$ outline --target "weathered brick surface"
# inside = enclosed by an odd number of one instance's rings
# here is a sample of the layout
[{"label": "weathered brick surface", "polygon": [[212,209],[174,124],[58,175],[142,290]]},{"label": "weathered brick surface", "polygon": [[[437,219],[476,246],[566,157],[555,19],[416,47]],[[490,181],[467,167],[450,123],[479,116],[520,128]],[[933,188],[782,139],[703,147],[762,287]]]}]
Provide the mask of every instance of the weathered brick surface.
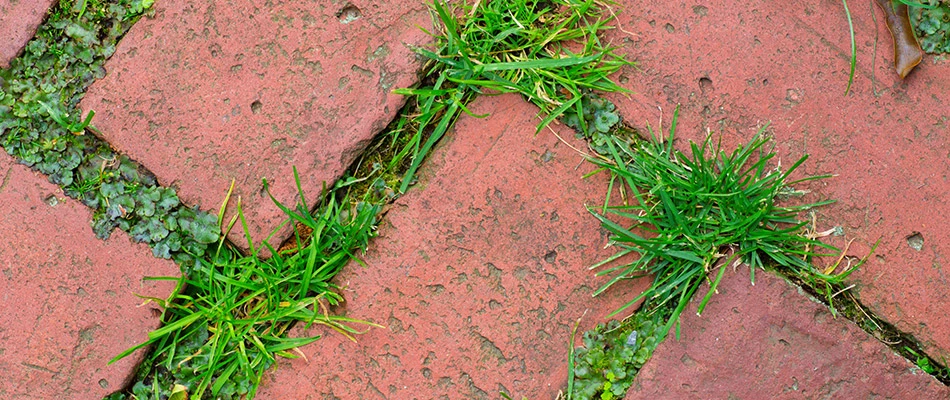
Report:
[{"label": "weathered brick surface", "polygon": [[11,60],[15,58],[34,35],[37,28],[43,21],[46,14],[55,0],[0,0],[0,68],[8,68]]},{"label": "weathered brick surface", "polygon": [[[586,268],[611,252],[603,249],[607,235],[583,206],[602,204],[607,186],[604,177],[582,180],[581,176],[592,168],[575,152],[546,130],[535,137],[536,109],[516,96],[484,97],[472,104],[472,112],[493,114],[484,120],[463,116],[423,170],[422,182],[394,205],[366,257],[367,269],[352,264],[338,279],[348,286],[346,312],[350,316],[382,323],[387,329],[372,329],[353,343],[334,333],[303,349],[308,359],[284,363],[263,390],[261,398],[316,399],[331,395],[348,399],[368,398],[417,399],[452,398],[497,398],[501,390],[516,398],[553,398],[566,382],[568,341],[573,322],[584,315],[582,330],[604,321],[604,316],[642,289],[645,281],[635,282],[593,300],[590,293],[604,282]],[[560,134],[575,146],[584,146],[565,129]]]},{"label": "weathered brick surface", "polygon": [[827,307],[802,294],[797,288],[781,279],[766,273],[757,272],[754,286],[750,284],[748,269],[741,266],[739,274],[729,272],[701,317],[696,315],[697,300],[683,314],[680,340],[671,337],[659,346],[653,357],[640,372],[626,399],[944,399],[950,398],[949,389],[849,321],[842,318],[835,319]]},{"label": "weathered brick surface", "polygon": [[[877,24],[873,21],[869,4],[851,4],[858,46],[857,73],[851,95],[844,95],[848,79],[850,47],[847,21],[840,1],[755,2],[722,0],[692,4],[647,0],[623,0],[617,23],[633,36],[618,30],[611,32],[612,41],[640,63],[641,71],[628,71],[621,77],[636,94],[629,97],[613,96],[625,118],[638,126],[658,125],[661,114],[666,127],[675,107],[680,106],[679,137],[699,140],[708,127],[716,134],[722,133],[726,149],[745,141],[769,121],[781,162],[787,166],[806,152],[811,155],[803,170],[809,174],[836,174],[833,178],[802,187],[816,192],[803,200],[834,199],[838,202],[819,211],[817,222],[821,230],[841,225],[846,235],[832,241],[842,247],[852,238],[856,240],[849,253],[863,257],[875,241],[881,243],[871,261],[853,275],[854,293],[877,314],[923,341],[932,356],[950,358],[950,320],[945,305],[950,303],[950,281],[945,270],[950,249],[950,166],[950,61],[929,56],[903,83],[894,74],[890,38],[876,5]],[[924,240],[919,250],[911,248],[908,237],[918,232]]]},{"label": "weathered brick surface", "polygon": [[3,377],[0,381],[0,399],[97,399],[124,387],[143,355],[141,351],[112,365],[106,363],[122,351],[146,339],[146,333],[159,325],[155,305],[139,306],[143,301],[134,294],[167,297],[174,285],[169,282],[142,282],[143,276],[176,276],[178,269],[172,262],[154,258],[146,246],[131,243],[125,234],[117,233],[108,241],[98,241],[89,227],[90,211],[76,201],[66,198],[58,188],[2,153],[0,157],[0,240],[0,367]]},{"label": "weathered brick surface", "polygon": [[[390,91],[413,83],[420,64],[406,44],[422,45],[429,39],[419,28],[430,22],[424,2],[326,1],[291,2],[167,0],[155,2],[155,18],[140,20],[120,43],[116,53],[106,65],[108,75],[91,87],[81,107],[98,112],[94,123],[112,145],[152,170],[163,185],[177,186],[183,201],[214,210],[220,205],[232,179],[236,179],[236,196],[241,196],[253,237],[259,242],[285,218],[262,190],[262,178],[267,178],[277,199],[292,204],[296,191],[291,170],[296,165],[309,199],[316,198],[325,183],[331,186],[377,132],[384,128],[397,112],[404,99]],[[232,234],[236,243],[246,243],[237,229]]]}]

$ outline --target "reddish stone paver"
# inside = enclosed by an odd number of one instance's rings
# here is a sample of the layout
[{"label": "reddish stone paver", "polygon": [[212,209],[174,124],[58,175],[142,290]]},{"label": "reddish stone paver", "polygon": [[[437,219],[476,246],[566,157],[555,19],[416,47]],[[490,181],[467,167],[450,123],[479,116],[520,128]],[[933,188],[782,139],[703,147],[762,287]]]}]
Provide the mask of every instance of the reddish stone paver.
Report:
[{"label": "reddish stone paver", "polygon": [[[283,363],[264,388],[259,398],[495,398],[503,391],[515,398],[552,398],[565,383],[568,336],[573,322],[589,308],[580,330],[588,329],[648,283],[639,280],[592,300],[589,293],[603,282],[584,267],[607,255],[606,234],[582,206],[603,202],[605,179],[579,179],[592,168],[548,131],[534,137],[535,109],[513,95],[478,99],[471,110],[494,115],[484,120],[463,117],[421,171],[420,184],[392,207],[366,257],[368,269],[352,265],[338,279],[349,287],[346,314],[384,324],[351,343],[335,332],[303,350],[308,358]],[[948,209],[950,62],[930,58],[902,84],[892,72],[887,31],[863,4],[852,4],[859,43],[858,74],[851,96],[842,96],[847,79],[847,21],[837,1],[668,3],[654,0],[623,0],[612,40],[640,62],[642,71],[628,71],[619,79],[638,94],[612,97],[627,120],[637,126],[669,119],[676,104],[681,104],[680,137],[700,139],[707,126],[722,134],[727,148],[745,140],[768,120],[785,164],[806,152],[814,155],[804,168],[809,173],[836,173],[836,178],[812,185],[809,199],[836,198],[840,202],[820,212],[820,229],[841,224],[848,238],[858,238],[850,253],[862,256],[880,238],[877,256],[854,276],[854,292],[878,314],[921,339],[932,356],[950,358],[950,319],[942,307],[950,298],[944,267],[949,250]],[[156,17],[136,24],[107,66],[110,74],[91,88],[82,108],[97,110],[96,124],[113,146],[145,164],[163,184],[177,186],[184,201],[214,209],[234,177],[257,241],[284,218],[261,191],[260,177],[268,177],[279,200],[291,202],[295,193],[290,170],[297,165],[310,199],[336,178],[396,112],[403,99],[389,91],[413,83],[419,62],[404,45],[428,40],[415,26],[429,24],[422,2],[278,3],[169,0],[156,3]],[[141,354],[108,367],[104,363],[156,325],[151,307],[137,308],[132,292],[164,296],[171,286],[143,286],[141,276],[176,274],[174,264],[153,260],[143,246],[129,244],[124,233],[98,243],[88,230],[89,213],[69,199],[52,208],[42,202],[55,188],[0,155],[0,219],[3,303],[0,314],[0,370],[9,371],[0,387],[1,397],[96,398],[121,386]],[[864,397],[947,398],[947,390],[878,342],[774,277],[762,276],[754,289],[742,275],[729,277],[702,317],[685,316],[682,340],[665,342],[641,374],[634,397],[689,398]],[[562,128],[566,141],[583,146]],[[875,33],[882,39],[872,55]],[[0,33],[9,26],[1,14]]]},{"label": "reddish stone paver", "polygon": [[143,301],[134,294],[165,297],[175,286],[170,282],[142,282],[142,276],[176,275],[179,268],[171,262],[154,258],[146,246],[131,243],[125,234],[118,233],[106,242],[98,240],[89,228],[90,212],[78,202],[67,198],[41,175],[31,172],[2,152],[0,156],[0,240],[0,367],[3,377],[0,381],[0,399],[90,399],[99,398],[124,387],[143,355],[141,351],[110,366],[107,362],[122,351],[146,339],[146,333],[158,326],[155,306],[139,306]]},{"label": "reddish stone paver", "polygon": [[[292,204],[296,194],[291,168],[296,166],[309,199],[316,198],[324,183],[331,186],[377,132],[384,128],[398,111],[404,99],[390,90],[411,85],[421,64],[406,45],[425,43],[429,38],[418,28],[430,22],[424,2],[289,2],[168,0],[155,2],[156,17],[139,21],[130,31],[106,66],[109,75],[91,87],[81,107],[98,112],[94,124],[104,133],[107,141],[155,173],[162,184],[177,186],[184,202],[215,210],[221,203],[233,177],[237,181],[236,195],[241,195],[253,238],[259,242],[286,218],[262,190],[261,178],[267,178],[277,199]],[[231,238],[237,243],[247,243],[237,229]],[[285,238],[288,227],[274,241]]]},{"label": "reddish stone paver", "polygon": [[625,399],[945,399],[950,398],[950,390],[844,318],[835,319],[827,307],[802,294],[798,288],[770,274],[757,272],[755,286],[750,284],[748,268],[742,266],[739,273],[727,273],[712,301],[701,316],[696,316],[697,300],[683,314],[680,341],[672,336],[659,346],[653,357],[640,372]]},{"label": "reddish stone paver", "polygon": [[[433,399],[438,398],[497,398],[501,390],[516,398],[553,398],[566,382],[568,341],[573,322],[590,309],[580,326],[583,331],[604,320],[604,316],[644,287],[644,281],[627,285],[628,291],[609,291],[605,296],[591,299],[591,292],[603,281],[585,268],[612,252],[603,250],[607,235],[582,205],[603,203],[606,187],[603,177],[582,181],[582,174],[592,169],[579,155],[546,131],[534,137],[537,110],[515,95],[479,98],[472,106],[472,112],[493,114],[484,120],[464,116],[427,162],[420,184],[394,205],[365,259],[368,268],[353,265],[342,272],[338,282],[348,284],[346,314],[384,324],[388,329],[373,329],[353,343],[334,333],[303,349],[308,359],[283,363],[263,390],[260,398],[284,399],[349,398]],[[575,146],[583,145],[566,130],[560,132]]]},{"label": "reddish stone paver", "polygon": [[[851,4],[858,44],[857,73],[851,95],[845,97],[850,50],[847,21],[839,1],[742,2],[717,0],[700,5],[649,0],[623,0],[618,22],[631,36],[619,30],[612,32],[614,42],[640,63],[641,70],[624,73],[625,85],[639,93],[629,97],[612,96],[625,118],[637,125],[657,125],[662,112],[666,126],[677,103],[680,107],[679,133],[681,138],[701,139],[706,127],[722,133],[727,149],[745,141],[769,120],[781,159],[786,166],[806,152],[812,154],[803,171],[812,174],[837,174],[834,178],[808,186],[817,193],[804,200],[832,198],[839,202],[820,211],[818,221],[821,230],[837,225],[843,226],[845,237],[833,239],[841,247],[845,239],[856,238],[851,254],[864,256],[873,242],[881,241],[874,258],[853,276],[854,293],[877,314],[920,339],[932,356],[950,358],[950,315],[944,311],[950,300],[950,283],[946,270],[950,253],[950,180],[950,61],[929,57],[902,83],[893,71],[891,43],[878,8],[875,25],[867,2]],[[924,239],[921,250],[912,249],[906,238],[918,231]],[[880,38],[875,57],[874,40]]]},{"label": "reddish stone paver", "polygon": [[55,0],[0,0],[0,68],[7,68],[12,60],[17,57],[26,44],[34,35],[37,28],[43,21],[47,12]]}]

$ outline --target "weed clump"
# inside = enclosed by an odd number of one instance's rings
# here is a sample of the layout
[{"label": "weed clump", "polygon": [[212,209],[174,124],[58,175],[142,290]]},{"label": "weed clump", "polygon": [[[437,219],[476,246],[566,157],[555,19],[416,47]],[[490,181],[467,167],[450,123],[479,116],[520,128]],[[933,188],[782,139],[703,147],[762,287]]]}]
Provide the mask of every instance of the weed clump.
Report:
[{"label": "weed clump", "polygon": [[921,47],[925,52],[933,54],[950,53],[950,2],[934,0],[926,0],[919,3],[926,7],[918,6],[910,8],[910,19],[914,26]]},{"label": "weed clump", "polygon": [[[410,157],[413,161],[398,191],[403,193],[413,181],[414,174],[425,156],[462,112],[471,114],[465,106],[479,93],[518,93],[539,108],[544,116],[538,127],[538,131],[568,112],[585,116],[584,107],[590,106],[589,93],[594,90],[606,92],[627,92],[608,76],[622,68],[633,64],[614,52],[614,48],[602,44],[598,35],[608,28],[607,24],[611,19],[596,0],[575,1],[553,0],[476,1],[473,6],[463,2],[459,10],[450,9],[442,0],[432,3],[440,32],[433,33],[437,42],[434,50],[417,47],[416,52],[430,61],[431,66],[423,80],[433,82],[425,87],[400,89],[394,92],[410,96],[418,105],[419,112],[412,120],[410,145],[398,158]],[[589,132],[587,119],[579,118],[578,123],[582,131]]]},{"label": "weed clump", "polygon": [[[374,233],[379,206],[363,203],[354,208],[347,202],[338,201],[333,190],[319,205],[319,212],[312,214],[294,170],[300,198],[292,209],[271,198],[296,226],[294,238],[296,245],[292,251],[278,251],[262,241],[272,257],[262,258],[251,240],[239,204],[238,214],[222,227],[229,232],[239,220],[247,238],[250,253],[245,255],[221,238],[213,254],[198,259],[190,274],[179,277],[150,278],[177,281],[177,287],[168,299],[148,298],[163,307],[163,327],[149,333],[148,340],[119,354],[111,362],[120,359],[145,346],[155,346],[138,373],[138,378],[131,388],[131,396],[138,399],[173,398],[177,394],[196,399],[207,398],[226,399],[253,398],[265,372],[276,363],[277,357],[297,358],[296,348],[320,339],[319,335],[296,338],[286,337],[287,331],[296,323],[325,325],[351,338],[358,332],[351,324],[378,325],[328,313],[330,308],[343,302],[338,287],[330,280],[348,263],[356,258],[355,253],[365,248]],[[126,393],[117,393],[107,399],[114,400],[126,399]],[[230,194],[221,208],[220,221]]]},{"label": "weed clump", "polygon": [[[703,282],[709,282],[712,288],[699,304],[698,312],[702,313],[727,269],[746,263],[753,271],[772,264],[795,275],[814,277],[833,283],[840,283],[861,264],[840,271],[818,270],[811,263],[812,257],[824,255],[820,250],[836,253],[837,249],[806,233],[808,221],[798,220],[800,213],[832,202],[826,201],[791,206],[779,201],[804,194],[792,186],[828,176],[813,176],[791,181],[789,177],[808,157],[803,157],[785,169],[769,166],[776,154],[764,146],[769,142],[761,130],[747,143],[728,154],[708,136],[701,144],[691,143],[689,154],[673,148],[676,119],[675,114],[668,137],[659,137],[650,132],[651,140],[632,143],[611,136],[606,143],[610,156],[591,160],[597,165],[611,174],[612,187],[623,196],[624,204],[591,211],[611,234],[610,243],[618,249],[618,253],[591,268],[600,268],[630,253],[639,255],[636,260],[607,268],[599,272],[597,276],[610,276],[610,280],[594,293],[599,294],[622,280],[653,276],[653,282],[646,291],[615,311],[613,316],[643,299],[655,307],[671,307],[673,311],[660,336],[665,336]],[[613,218],[631,220],[629,226],[616,223]]]},{"label": "weed clump", "polygon": [[621,121],[620,114],[613,103],[590,92],[582,101],[582,105],[580,113],[573,109],[565,111],[562,121],[566,126],[576,129],[578,138],[586,139],[591,149],[600,154],[605,155],[609,154],[607,145],[608,135],[615,135]]},{"label": "weed clump", "polygon": [[641,312],[622,322],[614,320],[598,324],[595,328],[584,333],[583,338],[584,347],[575,350],[572,356],[573,366],[572,381],[569,388],[571,399],[621,399],[631,385],[637,373],[649,359],[656,348],[662,340],[658,333],[669,314],[663,310],[655,313]]},{"label": "weed clump", "polygon": [[114,1],[88,0],[72,2],[63,0],[55,6],[46,22],[38,28],[36,37],[28,43],[22,55],[12,61],[10,69],[0,70],[0,146],[20,162],[48,176],[49,181],[62,187],[66,195],[77,199],[93,210],[92,228],[97,237],[107,239],[116,227],[129,233],[133,240],[150,244],[156,257],[176,260],[186,271],[220,237],[215,217],[181,203],[174,189],[159,187],[154,176],[124,155],[119,154],[98,137],[90,124],[93,111],[83,118],[78,107],[86,89],[93,81],[105,76],[104,63],[115,52],[118,41],[138,19],[150,12],[151,0],[118,0]]},{"label": "weed clump", "polygon": [[[611,277],[594,295],[602,293],[615,284],[628,279],[653,278],[651,286],[610,315],[614,316],[644,300],[640,309],[622,322],[613,321],[584,333],[584,347],[570,350],[567,399],[621,398],[641,368],[679,320],[680,315],[702,284],[706,281],[712,286],[697,308],[700,314],[710,300],[726,270],[746,263],[752,270],[753,284],[755,269],[776,268],[818,289],[829,297],[860,264],[837,270],[838,264],[820,271],[811,264],[812,258],[839,252],[836,248],[816,240],[827,233],[809,232],[808,222],[797,219],[801,213],[832,202],[826,201],[790,206],[782,204],[787,200],[806,193],[793,188],[796,184],[828,177],[824,175],[789,180],[790,175],[806,161],[805,155],[786,169],[770,165],[776,154],[766,147],[769,142],[762,129],[747,143],[728,153],[708,135],[701,144],[690,143],[689,153],[674,149],[677,112],[674,116],[668,136],[659,136],[648,130],[649,140],[640,139],[618,124],[585,136],[598,154],[588,159],[611,177],[604,206],[588,209],[611,234],[609,244],[619,249],[614,255],[594,265],[590,269],[602,269],[596,275]],[[593,119],[597,113],[614,113],[614,107],[605,105],[595,98],[584,117]],[[578,128],[577,114],[566,117],[568,125]],[[622,205],[610,206],[610,196],[621,195]],[[629,255],[637,256],[632,262],[617,262]]]}]

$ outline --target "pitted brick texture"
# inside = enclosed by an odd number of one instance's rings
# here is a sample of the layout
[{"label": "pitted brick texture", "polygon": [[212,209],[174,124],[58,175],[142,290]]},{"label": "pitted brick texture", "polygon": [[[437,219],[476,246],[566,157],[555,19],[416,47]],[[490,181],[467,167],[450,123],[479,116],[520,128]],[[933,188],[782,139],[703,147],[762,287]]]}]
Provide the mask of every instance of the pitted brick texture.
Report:
[{"label": "pitted brick texture", "polygon": [[154,258],[146,245],[132,244],[124,233],[117,233],[108,241],[99,241],[89,228],[90,212],[86,207],[69,198],[43,177],[14,162],[6,153],[0,155],[0,248],[0,367],[3,373],[0,383],[0,399],[97,399],[125,387],[144,354],[141,350],[111,366],[106,363],[122,351],[147,339],[147,332],[158,327],[158,306],[152,305],[142,306],[143,300],[135,294],[165,298],[175,286],[172,282],[143,282],[144,276],[176,276],[179,270],[173,262]]},{"label": "pitted brick texture", "polygon": [[[161,184],[176,186],[182,199],[189,204],[199,203],[205,209],[218,209],[233,178],[236,182],[235,198],[240,195],[253,238],[259,243],[286,218],[262,190],[262,179],[266,177],[277,200],[291,205],[297,196],[292,171],[296,165],[309,200],[317,198],[324,184],[331,186],[374,136],[396,115],[404,99],[390,91],[413,84],[420,64],[407,45],[424,45],[430,39],[418,28],[430,23],[424,2],[262,2],[249,0],[217,1],[171,0],[155,2],[155,18],[143,18],[130,30],[107,65],[108,76],[92,85],[81,107],[97,111],[95,122],[109,143],[156,174]],[[235,243],[247,243],[239,229],[231,233]],[[273,239],[276,244],[290,233],[287,227]]]},{"label": "pitted brick texture", "polygon": [[54,4],[54,0],[0,0],[0,68],[8,68],[12,60],[17,57],[25,46],[34,35],[38,27],[43,21],[50,7]]},{"label": "pitted brick texture", "polygon": [[[569,336],[575,320],[584,316],[580,332],[604,320],[604,316],[643,290],[646,281],[632,281],[593,299],[590,293],[605,281],[586,268],[612,252],[604,249],[607,235],[583,206],[602,204],[607,186],[604,176],[580,179],[592,167],[548,130],[534,136],[537,110],[515,95],[479,98],[471,107],[474,113],[492,113],[485,119],[462,117],[456,128],[433,153],[419,184],[392,207],[366,258],[367,268],[351,265],[339,277],[339,284],[347,286],[347,315],[384,324],[387,329],[372,329],[354,344],[333,333],[303,350],[309,359],[284,363],[263,390],[262,398],[316,399],[331,395],[344,398],[436,399],[495,399],[502,390],[515,398],[553,398],[566,382]],[[584,147],[568,129],[559,129],[561,136],[580,149]]]},{"label": "pitted brick texture", "polygon": [[[950,61],[929,56],[903,83],[893,70],[893,49],[880,11],[875,5],[876,25],[869,4],[851,4],[858,48],[857,73],[851,95],[844,96],[849,71],[850,43],[847,20],[840,2],[743,2],[718,0],[700,5],[648,0],[623,0],[617,23],[633,36],[618,30],[610,32],[611,40],[639,64],[640,71],[626,71],[620,78],[636,95],[612,97],[625,119],[638,126],[659,125],[661,110],[665,129],[676,106],[680,105],[679,145],[685,149],[686,139],[701,140],[709,127],[727,150],[745,142],[768,122],[779,158],[786,167],[805,153],[812,155],[795,178],[813,174],[835,174],[833,178],[798,187],[814,192],[798,201],[834,199],[838,202],[818,210],[818,229],[842,226],[845,236],[829,239],[841,248],[852,238],[856,239],[848,253],[862,258],[879,239],[880,245],[870,261],[853,275],[854,293],[877,314],[921,340],[932,357],[950,359],[950,320],[945,305],[950,303],[950,282],[946,271],[950,249],[950,159]],[[924,240],[921,250],[914,250],[906,239],[918,231]]]},{"label": "pitted brick texture", "polygon": [[[671,336],[659,346],[653,357],[640,372],[626,399],[875,399],[950,399],[949,389],[846,319],[834,317],[828,308],[803,295],[797,288],[774,276],[760,271],[756,273],[755,286],[751,285],[747,268],[742,266],[739,273],[728,272],[702,316],[696,315],[699,296],[683,314],[680,341]],[[698,293],[704,296],[708,287]]]}]

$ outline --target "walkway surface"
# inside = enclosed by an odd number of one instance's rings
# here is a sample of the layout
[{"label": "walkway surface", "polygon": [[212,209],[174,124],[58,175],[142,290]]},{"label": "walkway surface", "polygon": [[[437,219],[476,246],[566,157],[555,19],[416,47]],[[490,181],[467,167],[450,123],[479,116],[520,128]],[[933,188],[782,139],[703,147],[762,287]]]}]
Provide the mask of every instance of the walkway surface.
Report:
[{"label": "walkway surface", "polygon": [[[354,264],[338,277],[346,288],[346,314],[386,325],[349,341],[334,333],[302,349],[307,358],[282,362],[260,391],[261,399],[307,398],[498,398],[501,391],[515,398],[554,398],[565,386],[570,329],[579,317],[585,330],[644,288],[645,281],[632,281],[592,300],[590,293],[604,282],[585,268],[608,254],[607,235],[583,206],[603,203],[607,183],[603,176],[581,179],[591,168],[569,145],[584,148],[565,127],[534,135],[537,110],[514,95],[479,98],[470,108],[485,119],[463,116],[424,163],[418,184],[391,207],[365,257],[366,269]],[[838,199],[816,216],[820,229],[841,226],[845,236],[829,239],[839,247],[854,239],[848,254],[865,256],[874,242],[881,242],[871,261],[851,277],[851,293],[885,320],[917,338],[931,357],[950,357],[950,284],[944,272],[950,250],[950,181],[950,61],[929,57],[902,83],[892,71],[890,39],[878,9],[851,3],[858,43],[857,75],[851,94],[845,97],[849,52],[848,23],[839,2],[717,0],[693,4],[646,0],[623,0],[614,8],[619,26],[607,38],[640,65],[617,78],[636,94],[611,97],[629,125],[666,126],[678,104],[680,147],[712,130],[732,149],[768,123],[783,163],[811,154],[803,172],[836,176],[811,185],[805,200]],[[430,41],[418,28],[432,25],[423,2],[226,2],[157,1],[155,17],[137,22],[107,65],[108,75],[93,85],[81,106],[97,111],[95,123],[108,142],[155,173],[161,184],[177,187],[184,202],[212,209],[235,178],[256,239],[261,239],[281,221],[279,212],[261,192],[261,178],[268,178],[278,199],[289,201],[294,193],[291,168],[297,166],[310,199],[334,181],[398,112],[404,100],[390,91],[413,83],[421,63],[407,47]],[[0,368],[13,376],[0,382],[0,398],[99,398],[127,382],[141,354],[107,367],[106,362],[157,326],[157,312],[134,294],[165,296],[172,287],[142,281],[143,276],[176,275],[177,267],[119,233],[102,243],[89,230],[90,211],[3,153],[0,162]],[[627,398],[950,398],[949,389],[846,320],[832,318],[828,310],[777,277],[759,274],[753,287],[744,272],[728,276],[704,314],[684,313],[682,339],[665,341],[644,368]],[[7,65],[34,31],[49,1],[0,1],[0,67]]]},{"label": "walkway surface", "polygon": [[0,38],[4,38],[0,42],[0,68],[8,68],[11,60],[15,58],[35,33],[36,29],[43,20],[49,7],[53,4],[55,0],[0,0]]},{"label": "walkway surface", "polygon": [[174,286],[173,282],[142,282],[142,276],[176,276],[180,273],[174,262],[153,258],[145,245],[131,243],[125,233],[117,233],[107,241],[98,240],[89,227],[91,212],[85,206],[64,196],[61,190],[43,176],[15,163],[11,157],[4,153],[0,157],[0,262],[0,364],[4,377],[0,386],[0,399],[77,399],[100,398],[126,386],[131,372],[144,355],[141,351],[112,365],[105,365],[112,357],[143,340],[147,332],[158,327],[157,306],[140,306],[144,301],[135,295],[165,297]]},{"label": "walkway surface", "polygon": [[[816,199],[837,199],[837,203],[821,211],[817,219],[823,229],[841,225],[845,233],[835,244],[844,247],[846,240],[855,239],[851,253],[862,257],[877,240],[881,242],[871,261],[854,275],[854,293],[878,315],[921,340],[932,356],[950,358],[950,317],[942,306],[950,302],[950,281],[944,268],[950,267],[950,215],[945,211],[950,209],[950,62],[929,57],[902,83],[893,71],[890,35],[882,23],[874,24],[868,4],[851,4],[858,47],[857,73],[851,95],[844,96],[849,68],[849,39],[846,20],[838,2],[775,2],[742,4],[722,0],[698,6],[673,5],[660,1],[624,1],[625,9],[638,11],[619,13],[618,23],[636,36],[619,33],[615,39],[640,65],[642,72],[629,72],[627,86],[639,93],[634,96],[613,98],[625,117],[634,125],[656,124],[661,115],[668,120],[674,108],[680,104],[680,138],[700,139],[708,129],[723,133],[728,148],[747,139],[768,122],[780,157],[788,164],[806,153],[811,155],[803,170],[809,174],[836,174],[811,186]],[[881,39],[874,54],[875,37]],[[873,9],[881,22],[880,9]]]},{"label": "walkway surface", "polygon": [[[219,205],[233,178],[236,182],[235,196],[241,196],[249,227],[256,242],[264,239],[285,217],[262,190],[262,178],[267,178],[276,199],[290,205],[297,194],[292,172],[297,167],[308,198],[317,198],[325,183],[330,187],[376,134],[394,118],[404,100],[390,91],[413,84],[420,64],[407,45],[423,45],[429,38],[419,28],[431,23],[425,4],[418,2],[352,3],[231,1],[226,4],[217,1],[167,0],[155,2],[155,17],[141,20],[130,30],[107,65],[108,76],[92,85],[81,107],[98,112],[95,123],[109,143],[156,174],[161,185],[177,187],[182,201],[212,209]],[[288,227],[275,237],[275,246],[290,232]],[[236,229],[232,234],[235,243],[247,243]]]}]

